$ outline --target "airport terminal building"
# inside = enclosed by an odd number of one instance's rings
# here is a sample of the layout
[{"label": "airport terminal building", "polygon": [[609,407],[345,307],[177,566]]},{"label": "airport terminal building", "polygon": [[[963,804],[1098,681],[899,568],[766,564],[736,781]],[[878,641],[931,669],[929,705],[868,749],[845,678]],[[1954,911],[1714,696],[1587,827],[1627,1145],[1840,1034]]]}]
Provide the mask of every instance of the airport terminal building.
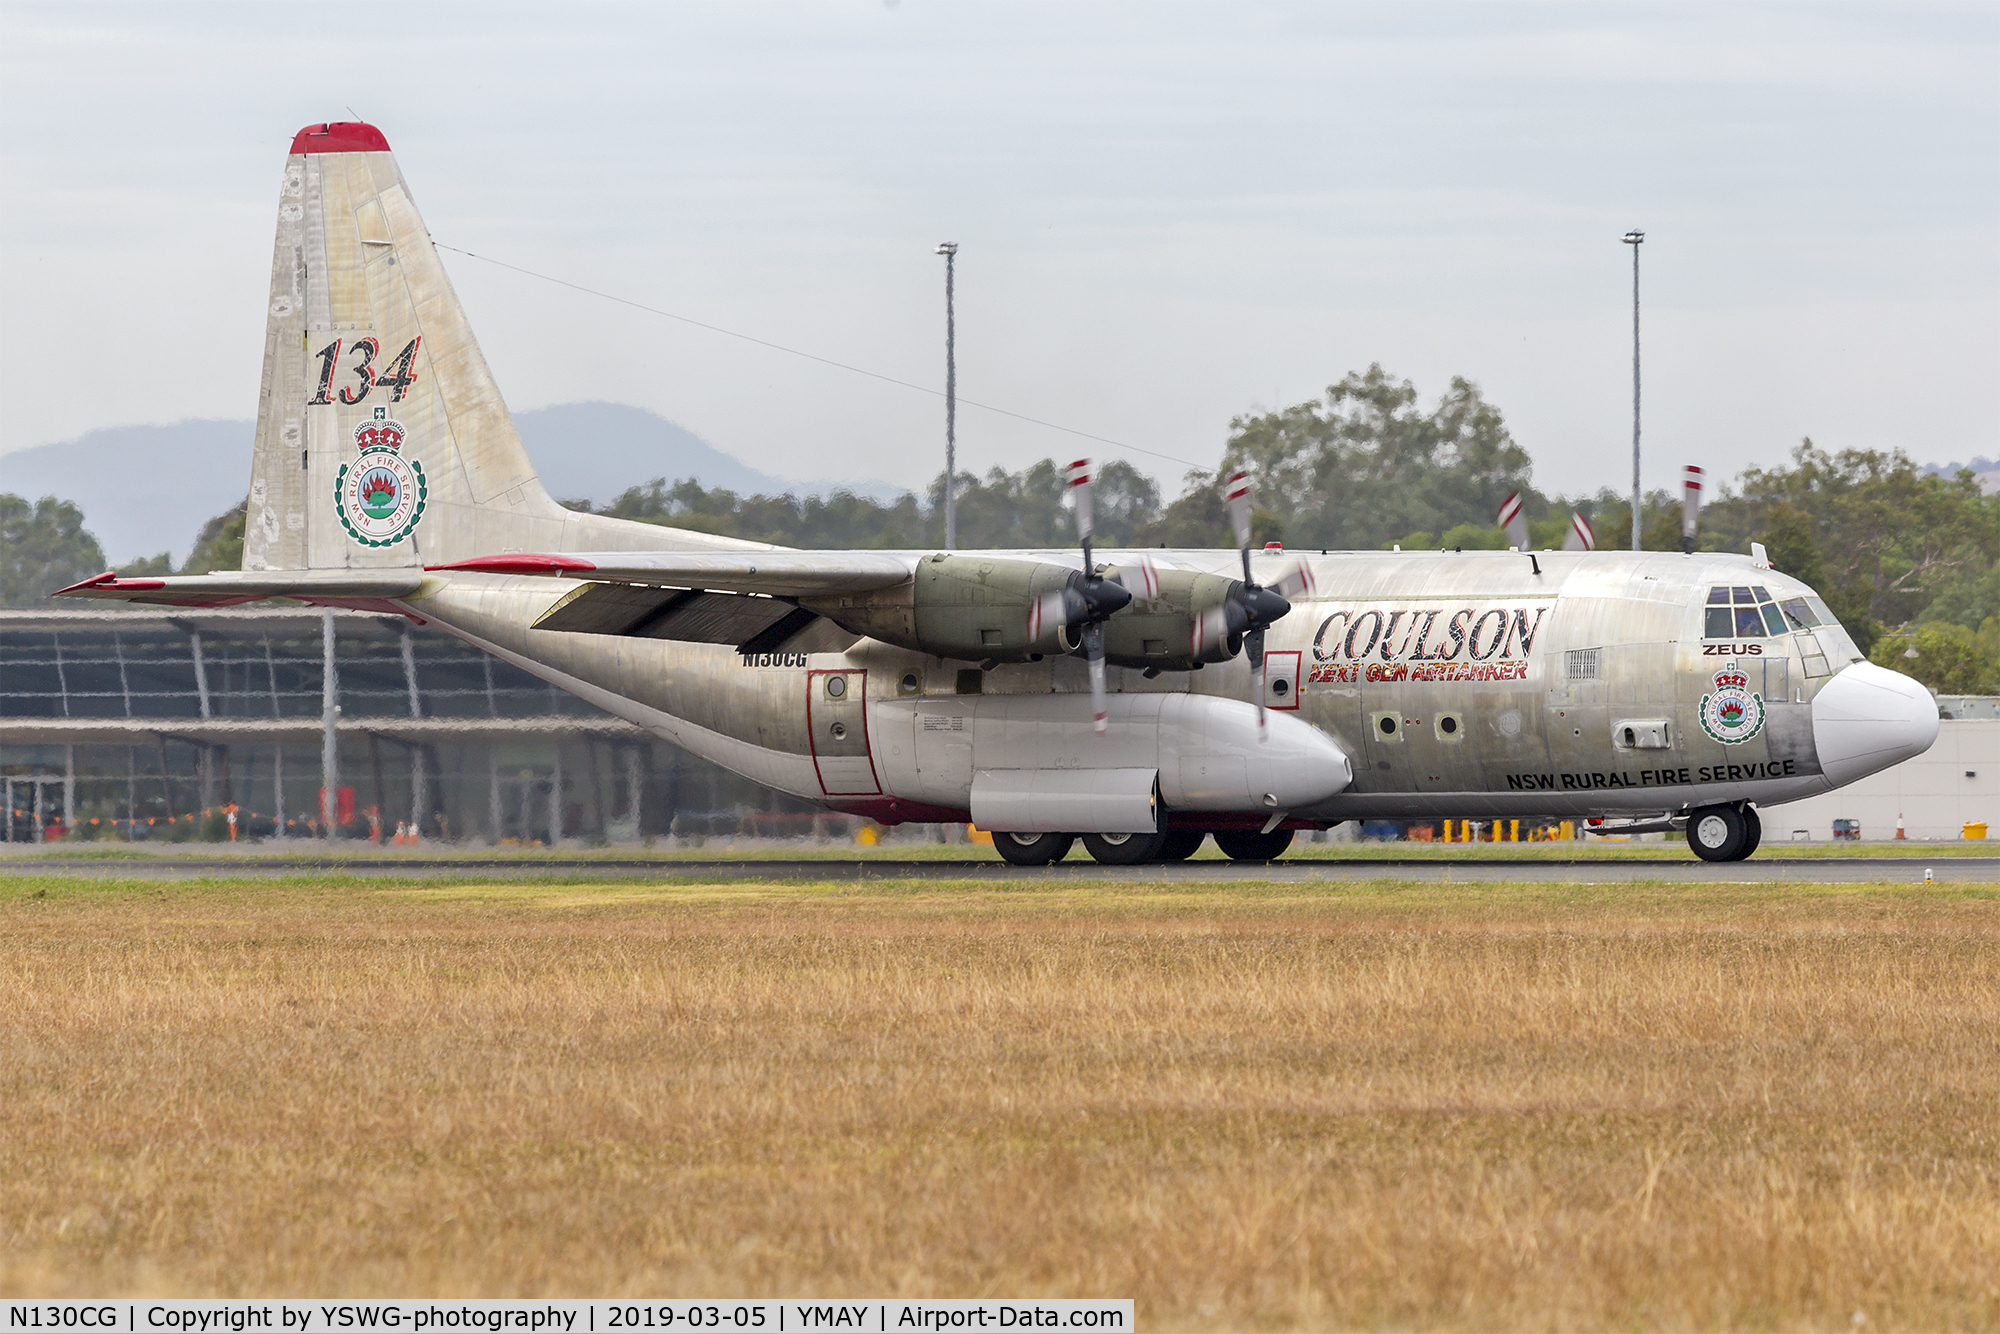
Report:
[{"label": "airport terminal building", "polygon": [[432,627],[393,614],[281,607],[207,610],[158,609],[0,610],[0,784],[4,782],[7,842],[62,835],[149,839],[227,838],[233,813],[238,837],[320,836],[322,788],[338,837],[395,839],[399,826],[429,840],[630,842],[672,833],[810,832],[816,810],[742,780]]}]

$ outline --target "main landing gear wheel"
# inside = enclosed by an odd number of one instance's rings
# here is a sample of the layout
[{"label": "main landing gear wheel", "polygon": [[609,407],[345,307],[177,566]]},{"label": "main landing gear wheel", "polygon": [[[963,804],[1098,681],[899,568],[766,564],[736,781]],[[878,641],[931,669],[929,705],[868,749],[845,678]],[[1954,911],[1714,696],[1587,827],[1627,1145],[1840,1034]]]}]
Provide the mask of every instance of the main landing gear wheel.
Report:
[{"label": "main landing gear wheel", "polygon": [[1741,809],[1746,821],[1748,832],[1747,843],[1740,857],[1746,859],[1756,851],[1761,841],[1762,826],[1760,817],[1755,808],[1746,804]]},{"label": "main landing gear wheel", "polygon": [[1289,848],[1294,838],[1294,830],[1278,829],[1267,834],[1248,830],[1218,831],[1213,835],[1219,849],[1232,860],[1250,862],[1266,862],[1276,860]]},{"label": "main landing gear wheel", "polygon": [[1194,830],[1167,831],[1162,837],[1162,843],[1155,859],[1162,862],[1177,862],[1187,860],[1199,850],[1207,835],[1204,831]]},{"label": "main landing gear wheel", "polygon": [[1159,833],[1091,833],[1081,836],[1085,847],[1094,860],[1101,864],[1114,865],[1134,865],[1155,860],[1167,836]]},{"label": "main landing gear wheel", "polygon": [[1007,863],[1018,866],[1044,866],[1060,860],[1072,849],[1075,838],[1073,834],[1055,833],[1030,834],[996,831],[993,836],[995,849]]},{"label": "main landing gear wheel", "polygon": [[1753,824],[1757,817],[1744,806],[1716,805],[1696,809],[1689,816],[1686,833],[1690,848],[1704,860],[1714,862],[1736,861],[1746,856],[1755,848],[1761,823]]}]

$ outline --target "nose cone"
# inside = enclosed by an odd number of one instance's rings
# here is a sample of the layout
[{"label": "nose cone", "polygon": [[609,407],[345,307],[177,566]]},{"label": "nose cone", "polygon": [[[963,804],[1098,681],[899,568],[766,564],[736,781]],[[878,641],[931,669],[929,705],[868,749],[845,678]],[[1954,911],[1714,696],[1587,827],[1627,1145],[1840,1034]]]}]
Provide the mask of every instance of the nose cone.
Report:
[{"label": "nose cone", "polygon": [[1846,784],[1928,751],[1939,733],[1936,703],[1926,689],[1912,678],[1863,661],[1845,668],[1824,685],[1812,701],[1814,738],[1823,772],[1836,785]]}]

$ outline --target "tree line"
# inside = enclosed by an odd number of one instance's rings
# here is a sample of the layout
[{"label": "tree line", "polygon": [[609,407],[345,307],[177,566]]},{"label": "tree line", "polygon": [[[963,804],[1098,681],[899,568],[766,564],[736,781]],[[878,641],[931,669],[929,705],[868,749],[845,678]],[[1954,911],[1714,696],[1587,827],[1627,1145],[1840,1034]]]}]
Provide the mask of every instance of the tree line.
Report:
[{"label": "tree line", "polygon": [[[1546,493],[1533,484],[1529,457],[1475,383],[1455,377],[1435,403],[1425,404],[1416,386],[1373,365],[1348,375],[1311,401],[1233,419],[1215,470],[1192,470],[1172,498],[1124,459],[1102,463],[1095,491],[1096,539],[1104,546],[1212,547],[1231,543],[1217,478],[1243,466],[1256,478],[1253,539],[1312,549],[1498,549],[1508,544],[1494,517],[1507,494],[1519,492],[1534,546],[1560,546],[1575,510],[1588,514],[1604,546],[1624,546],[1631,524],[1629,500],[1606,489],[1590,497]],[[1748,469],[1704,504],[1698,547],[1739,553],[1762,541],[1776,567],[1815,587],[1869,655],[1947,693],[2000,693],[2000,496],[1981,496],[1970,471],[1929,476],[1902,451],[1822,450],[1806,439],[1783,466]],[[926,548],[943,544],[943,474],[919,497],[744,495],[689,479],[654,478],[599,506],[568,504],[608,515],[801,548]],[[958,474],[956,523],[961,548],[1067,547],[1075,542],[1063,465],[1049,457],[1021,469]],[[77,507],[57,498],[0,497],[0,602],[31,606],[50,590],[102,570],[104,557]],[[245,510],[240,505],[205,524],[188,564],[176,572],[167,554],[127,567],[127,573],[189,573],[240,566]],[[1642,545],[1654,551],[1681,548],[1679,496],[1657,490],[1641,499]]]}]

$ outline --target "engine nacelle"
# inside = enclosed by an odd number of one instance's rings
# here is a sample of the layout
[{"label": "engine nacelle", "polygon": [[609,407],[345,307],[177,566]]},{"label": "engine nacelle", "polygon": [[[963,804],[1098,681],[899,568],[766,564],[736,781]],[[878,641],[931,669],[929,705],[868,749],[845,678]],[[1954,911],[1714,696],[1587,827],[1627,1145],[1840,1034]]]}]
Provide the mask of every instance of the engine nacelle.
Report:
[{"label": "engine nacelle", "polygon": [[1062,594],[1080,607],[1082,575],[1076,569],[1044,562],[980,554],[935,553],[920,562],[911,583],[873,593],[801,601],[801,605],[850,631],[927,654],[970,661],[1023,662],[1073,651],[1079,642],[1077,625],[1064,626],[1058,617],[1042,625],[1033,625],[1035,609],[1052,593]]},{"label": "engine nacelle", "polygon": [[[1229,626],[1230,594],[1241,582],[1217,575],[1181,570],[1157,570],[1158,596],[1147,598],[1139,588],[1140,580],[1123,570],[1125,585],[1135,592],[1131,605],[1106,622],[1106,660],[1123,667],[1184,671],[1205,663],[1231,660],[1241,649],[1241,625]],[[1197,639],[1196,626],[1205,625],[1210,631]]]}]

